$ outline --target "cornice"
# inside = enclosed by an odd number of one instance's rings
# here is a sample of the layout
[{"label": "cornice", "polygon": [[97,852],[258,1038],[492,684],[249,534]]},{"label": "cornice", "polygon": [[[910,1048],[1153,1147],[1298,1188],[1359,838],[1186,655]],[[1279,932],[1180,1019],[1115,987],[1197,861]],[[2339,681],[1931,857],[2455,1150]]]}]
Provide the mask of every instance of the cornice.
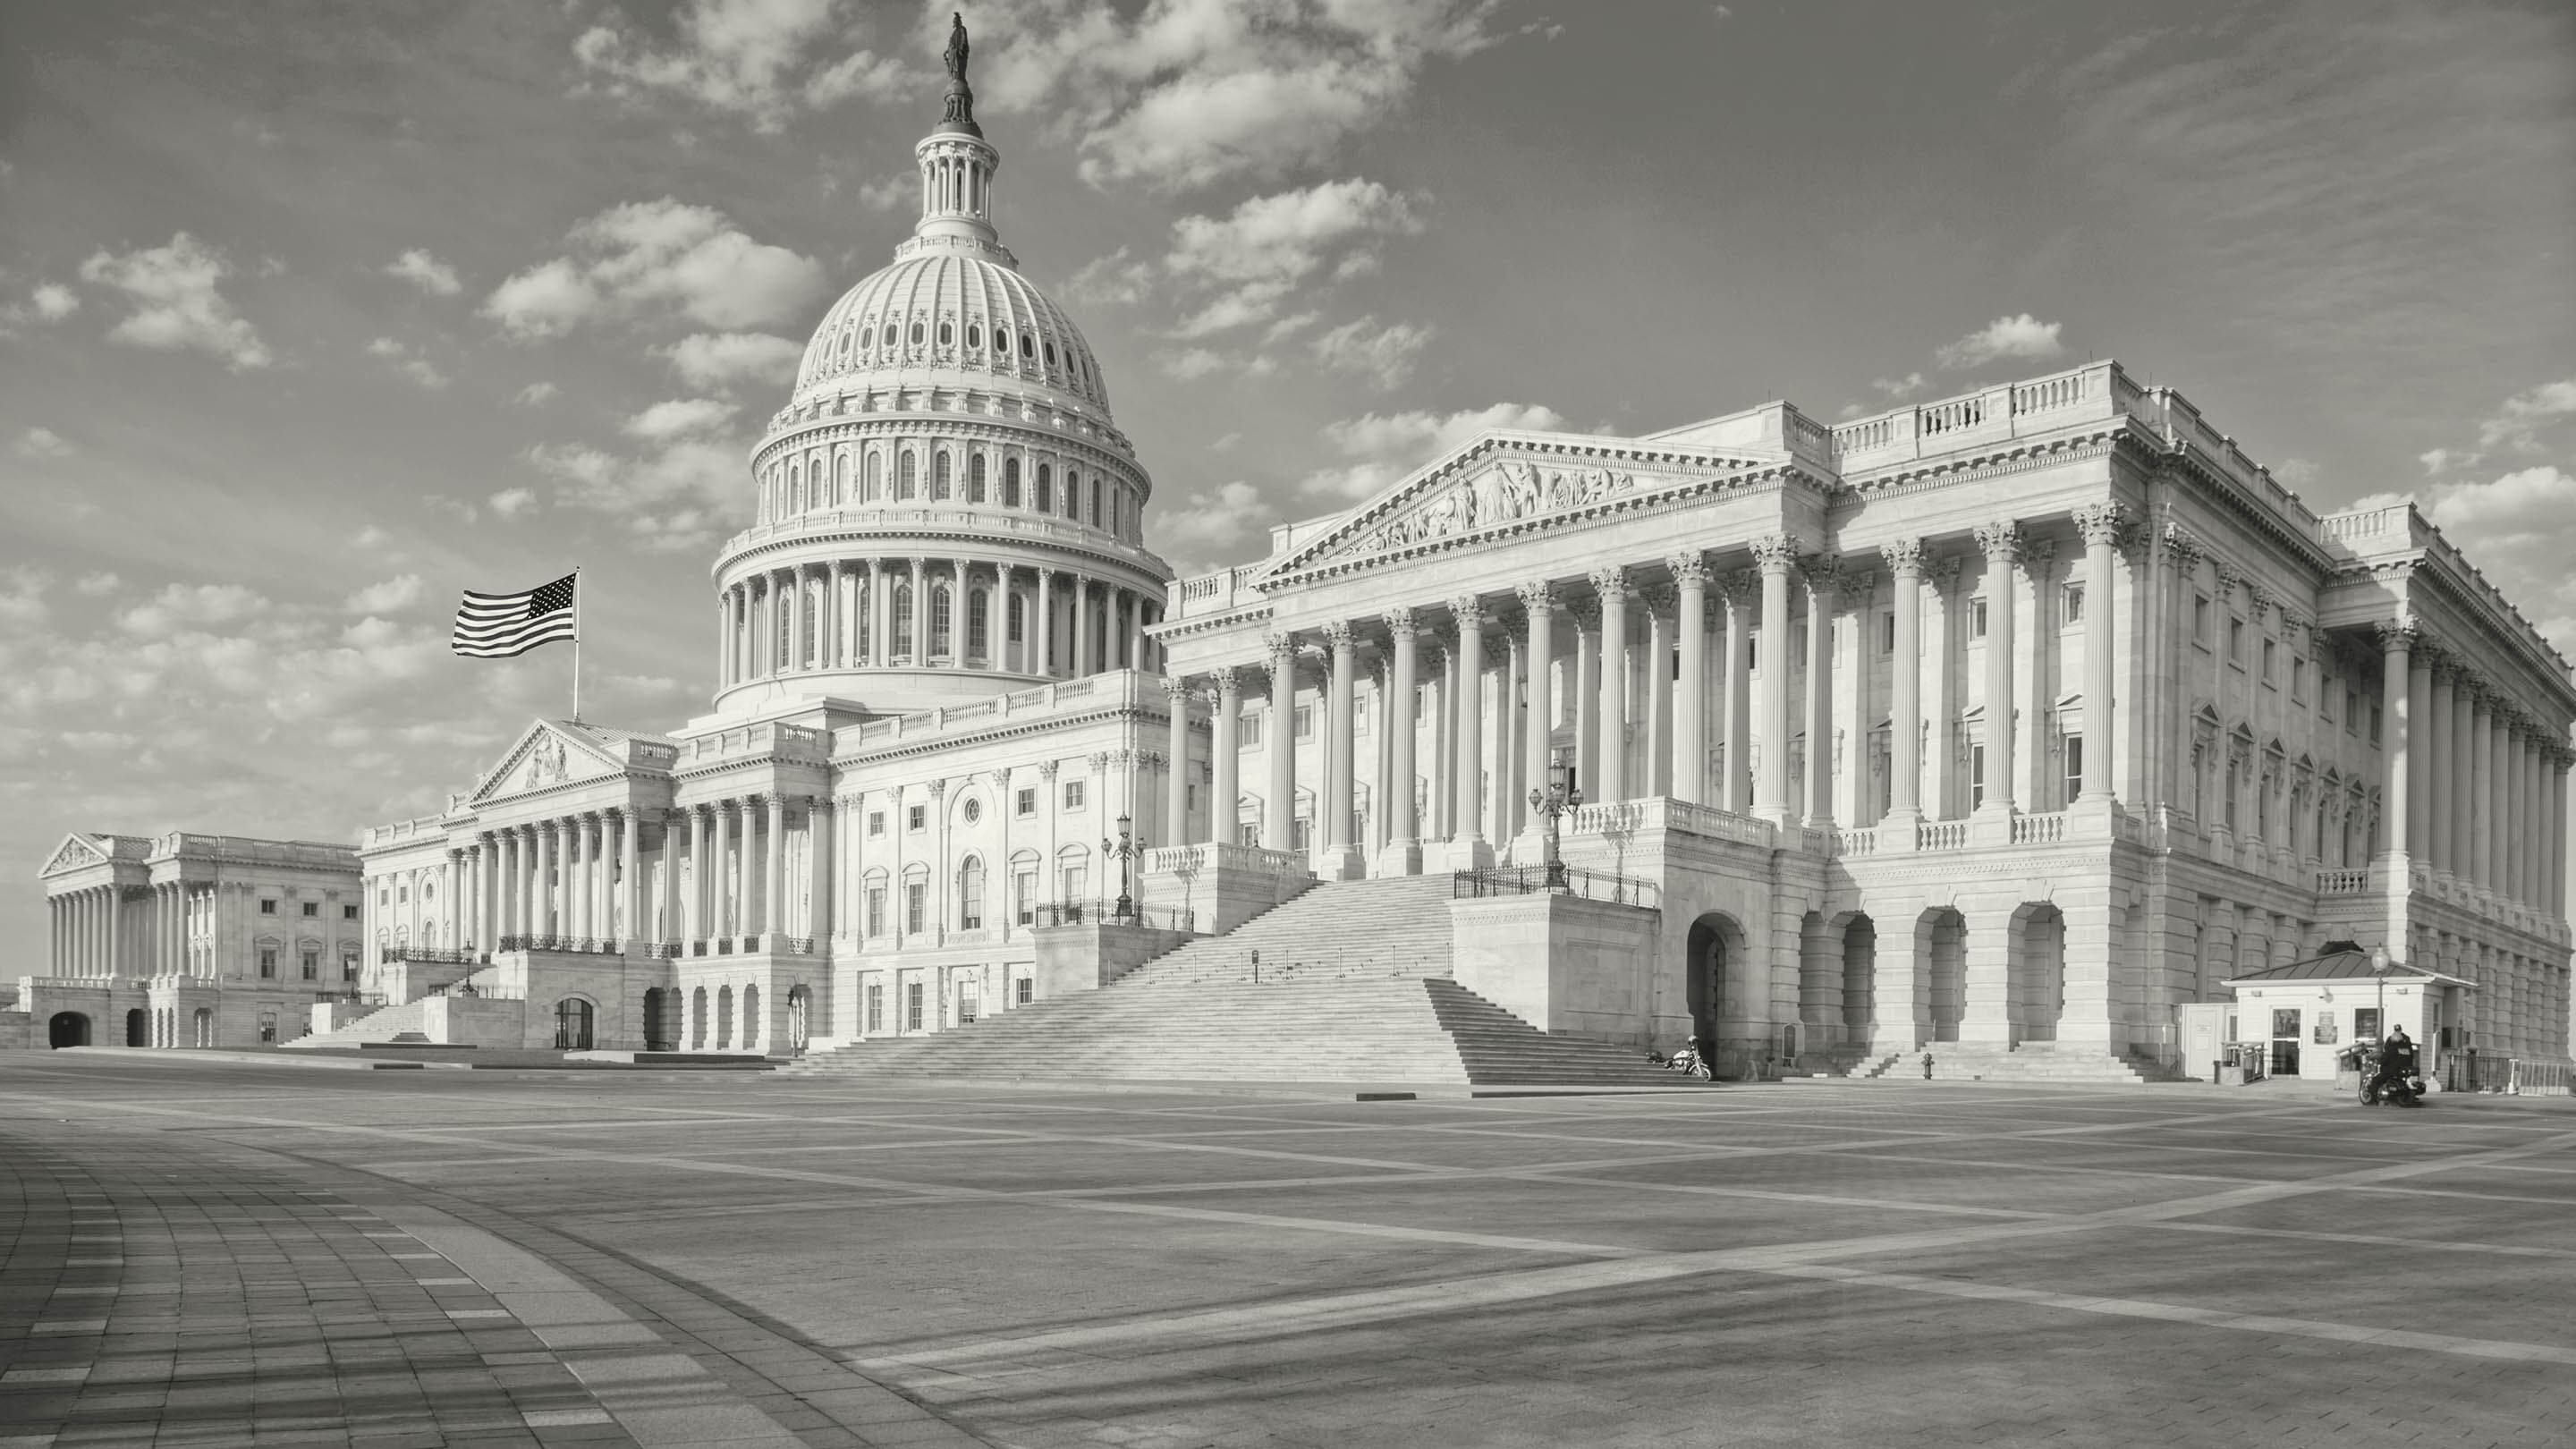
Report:
[{"label": "cornice", "polygon": [[[1010,549],[1025,554],[1050,553],[1132,573],[1162,589],[1177,581],[1168,564],[1150,554],[1144,555],[1164,570],[1159,574],[1132,559],[1082,544],[1047,540],[1033,540],[931,525],[814,529],[786,538],[765,539],[737,551],[720,554],[711,572],[721,585],[730,571],[759,558],[797,551],[810,546],[893,540],[922,540],[945,547],[963,545]],[[969,562],[1004,563],[1022,567],[1040,567],[1033,561],[974,557]],[[863,556],[871,558],[902,556],[902,549],[874,550]]]},{"label": "cornice", "polygon": [[[1085,466],[1111,466],[1128,474],[1150,493],[1150,477],[1132,452],[1103,446],[1095,439],[1064,433],[1045,424],[982,413],[938,410],[909,410],[823,415],[765,434],[749,455],[755,474],[777,453],[842,442],[889,441],[934,437],[945,440],[982,440],[1011,446],[1093,454],[1095,460]],[[925,425],[934,425],[941,431],[925,435]]]},{"label": "cornice", "polygon": [[943,750],[1014,740],[1096,723],[1130,721],[1142,726],[1158,721],[1168,726],[1168,711],[1148,712],[1141,704],[1121,703],[1070,715],[1052,714],[993,726],[967,734],[940,733],[917,741],[896,741],[882,746],[865,746],[829,756],[825,763],[835,771],[876,763],[913,758]]}]

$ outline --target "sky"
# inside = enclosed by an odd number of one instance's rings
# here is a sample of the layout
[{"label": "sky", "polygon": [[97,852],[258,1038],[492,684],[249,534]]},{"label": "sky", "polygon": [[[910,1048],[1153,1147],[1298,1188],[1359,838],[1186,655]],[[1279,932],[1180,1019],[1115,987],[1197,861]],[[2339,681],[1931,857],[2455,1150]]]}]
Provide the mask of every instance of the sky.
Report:
[{"label": "sky", "polygon": [[[1648,431],[1783,398],[1830,419],[2109,357],[2184,394],[2318,510],[2411,495],[2565,651],[2576,643],[2576,9],[2478,0],[2096,4],[1477,0],[983,0],[970,6],[978,116],[1003,155],[996,210],[1004,240],[1085,329],[1155,488],[1147,538],[1185,573],[1259,556],[1269,522],[1341,509],[1487,425]],[[435,812],[535,716],[568,708],[567,650],[496,664],[445,652],[457,590],[518,588],[585,568],[584,716],[662,730],[705,710],[715,641],[707,568],[752,507],[744,459],[829,300],[882,264],[913,220],[912,144],[936,121],[949,8],[844,0],[122,0],[114,6],[0,0],[0,865],[0,939],[33,941],[44,920],[33,872],[66,830],[201,830],[349,841],[361,824]]]}]

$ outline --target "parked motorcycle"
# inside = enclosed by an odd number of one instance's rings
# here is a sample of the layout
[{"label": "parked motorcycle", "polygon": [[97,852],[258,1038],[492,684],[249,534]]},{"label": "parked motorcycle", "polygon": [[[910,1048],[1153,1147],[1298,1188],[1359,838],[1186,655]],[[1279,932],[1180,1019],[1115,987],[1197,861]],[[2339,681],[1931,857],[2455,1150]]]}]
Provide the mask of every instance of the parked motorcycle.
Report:
[{"label": "parked motorcycle", "polygon": [[2382,1086],[2379,1081],[2378,1052],[2371,1048],[2362,1048],[2354,1053],[2361,1072],[2360,1103],[2365,1106],[2388,1105],[2403,1107],[2420,1107],[2427,1088],[2419,1071],[2408,1069]]},{"label": "parked motorcycle", "polygon": [[1669,1057],[1650,1051],[1647,1057],[1650,1063],[1703,1080],[1713,1080],[1713,1073],[1708,1064],[1701,1059],[1694,1046],[1685,1044]]}]

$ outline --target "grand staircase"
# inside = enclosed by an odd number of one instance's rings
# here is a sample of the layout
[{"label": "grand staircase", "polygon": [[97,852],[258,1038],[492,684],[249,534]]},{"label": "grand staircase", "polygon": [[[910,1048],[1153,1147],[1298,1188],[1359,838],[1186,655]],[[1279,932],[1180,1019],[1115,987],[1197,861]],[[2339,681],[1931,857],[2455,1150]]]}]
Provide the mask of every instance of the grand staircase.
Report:
[{"label": "grand staircase", "polygon": [[358,1047],[371,1042],[386,1042],[406,1033],[419,1038],[424,1031],[427,997],[407,1003],[386,1006],[325,1033],[312,1033],[282,1044],[297,1049],[338,1048]]},{"label": "grand staircase", "polygon": [[[2142,1070],[2138,1062],[2094,1050],[2062,1049],[2060,1042],[2036,1041],[2009,1047],[1941,1042],[1929,1048],[1877,1058],[1862,1065],[1852,1076],[1903,1081],[1968,1081],[2049,1085],[2138,1085],[2167,1078],[2150,1070]],[[1929,1055],[1932,1068],[1927,1075],[1923,1061]]]},{"label": "grand staircase", "polygon": [[1020,1007],[961,1028],[920,1036],[873,1039],[810,1055],[783,1069],[786,1074],[879,1077],[1034,1077],[1088,1080],[1334,1081],[1460,1085],[1686,1085],[1687,1079],[1650,1067],[1632,1049],[1542,1032],[1451,980],[1450,879],[1440,875],[1320,885],[1221,936],[1194,941],[1101,988]]}]

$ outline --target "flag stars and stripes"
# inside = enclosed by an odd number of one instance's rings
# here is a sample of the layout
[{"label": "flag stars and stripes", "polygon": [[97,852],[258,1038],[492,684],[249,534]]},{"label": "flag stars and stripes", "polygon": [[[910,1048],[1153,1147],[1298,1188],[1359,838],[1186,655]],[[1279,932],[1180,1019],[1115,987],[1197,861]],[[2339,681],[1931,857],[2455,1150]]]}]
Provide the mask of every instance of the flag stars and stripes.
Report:
[{"label": "flag stars and stripes", "polygon": [[515,656],[550,642],[578,640],[577,598],[579,574],[575,573],[525,591],[501,595],[464,591],[451,638],[451,650],[461,656],[494,658]]}]

